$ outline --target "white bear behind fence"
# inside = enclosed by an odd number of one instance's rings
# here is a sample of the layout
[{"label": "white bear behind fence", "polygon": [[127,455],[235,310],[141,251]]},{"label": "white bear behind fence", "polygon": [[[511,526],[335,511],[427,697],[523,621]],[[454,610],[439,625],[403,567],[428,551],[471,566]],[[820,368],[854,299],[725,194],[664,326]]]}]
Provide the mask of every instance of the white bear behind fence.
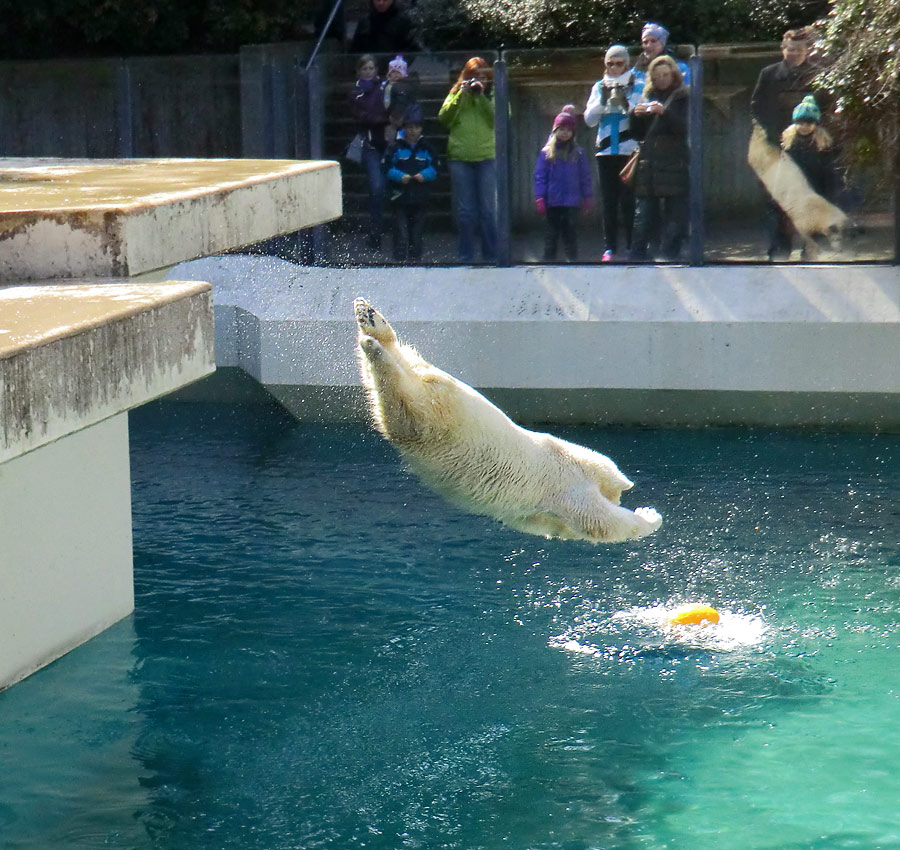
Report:
[{"label": "white bear behind fence", "polygon": [[634,485],[607,456],[547,434],[522,429],[476,390],[425,361],[412,347],[400,343],[389,322],[363,299],[356,299],[354,306],[357,323],[361,374],[376,429],[400,451],[415,473],[433,489],[465,510],[494,518],[515,529],[540,536],[611,543],[651,535],[661,524],[662,518],[654,508],[642,507],[632,511],[619,506],[621,493]]}]

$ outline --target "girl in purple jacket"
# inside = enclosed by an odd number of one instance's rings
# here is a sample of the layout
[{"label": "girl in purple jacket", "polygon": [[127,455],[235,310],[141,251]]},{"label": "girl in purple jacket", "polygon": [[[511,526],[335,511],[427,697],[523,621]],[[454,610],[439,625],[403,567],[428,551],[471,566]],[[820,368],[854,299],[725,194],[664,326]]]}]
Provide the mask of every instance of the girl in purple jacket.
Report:
[{"label": "girl in purple jacket", "polygon": [[534,182],[537,212],[547,218],[547,232],[543,257],[544,262],[556,260],[558,242],[562,239],[567,259],[574,262],[577,258],[576,216],[580,207],[587,213],[592,207],[593,188],[590,169],[584,149],[574,142],[576,119],[572,112],[564,111],[555,117],[550,137],[538,156],[534,177]]}]

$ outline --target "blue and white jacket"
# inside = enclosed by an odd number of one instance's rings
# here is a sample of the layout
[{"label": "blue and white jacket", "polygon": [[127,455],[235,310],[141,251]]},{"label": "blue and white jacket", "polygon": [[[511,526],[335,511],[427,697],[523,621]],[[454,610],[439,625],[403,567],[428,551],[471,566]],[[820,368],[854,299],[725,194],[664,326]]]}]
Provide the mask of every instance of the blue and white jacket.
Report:
[{"label": "blue and white jacket", "polygon": [[[641,87],[637,87],[634,72],[630,70],[621,75],[613,77],[606,75],[593,86],[584,113],[584,121],[589,127],[598,126],[596,145],[598,156],[616,154],[630,155],[637,148],[637,142],[632,139],[629,126],[628,113],[640,101]],[[609,94],[618,87],[625,94],[627,102],[622,113],[622,107]],[[612,130],[617,124],[618,130],[618,145],[615,144],[615,135]]]},{"label": "blue and white jacket", "polygon": [[[388,179],[390,183],[389,193],[393,202],[406,206],[420,206],[426,203],[429,191],[429,184],[434,181],[437,175],[434,157],[425,139],[421,137],[415,145],[411,145],[400,132],[396,140],[388,150],[385,159]],[[407,174],[413,176],[421,173],[425,182],[411,181],[405,184],[401,180]]]}]

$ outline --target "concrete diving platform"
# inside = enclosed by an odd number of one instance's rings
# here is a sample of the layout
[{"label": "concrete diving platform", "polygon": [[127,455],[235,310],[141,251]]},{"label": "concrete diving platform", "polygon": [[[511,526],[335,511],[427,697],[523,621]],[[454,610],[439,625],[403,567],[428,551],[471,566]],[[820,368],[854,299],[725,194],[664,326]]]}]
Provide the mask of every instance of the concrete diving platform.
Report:
[{"label": "concrete diving platform", "polygon": [[338,163],[277,160],[191,159],[124,160],[0,159],[0,277],[0,281],[18,282],[44,279],[133,276],[188,260],[237,248],[333,220],[341,215],[341,178]]},{"label": "concrete diving platform", "polygon": [[341,215],[340,172],[337,163],[224,160],[154,160],[98,161],[0,159],[0,575],[0,689],[11,685],[128,615],[134,608],[128,411],[209,375],[215,370],[212,287],[201,281],[138,282],[133,276],[162,277],[162,269],[184,260],[234,248],[317,225]]},{"label": "concrete diving platform", "polygon": [[0,568],[3,590],[0,599],[3,650],[0,654],[0,687],[14,683],[133,611],[131,513],[127,411],[211,373],[214,369],[211,287],[203,282],[162,284],[118,284],[83,286],[21,286],[0,290]]}]

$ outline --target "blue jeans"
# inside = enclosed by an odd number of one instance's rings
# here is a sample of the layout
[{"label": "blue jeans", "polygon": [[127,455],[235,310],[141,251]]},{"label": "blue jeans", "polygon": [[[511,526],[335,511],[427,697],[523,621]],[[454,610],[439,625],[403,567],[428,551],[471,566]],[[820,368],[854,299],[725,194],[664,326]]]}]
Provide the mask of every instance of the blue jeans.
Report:
[{"label": "blue jeans", "polygon": [[472,162],[451,160],[449,164],[458,230],[458,254],[461,262],[470,263],[474,261],[476,231],[480,232],[482,259],[486,262],[492,262],[496,260],[497,232],[496,171],[495,160],[488,160]]},{"label": "blue jeans", "polygon": [[380,237],[382,230],[383,211],[385,190],[385,178],[382,168],[382,154],[375,148],[367,144],[363,147],[363,155],[362,166],[366,172],[369,192],[369,215],[370,219],[369,232],[370,237]]}]

